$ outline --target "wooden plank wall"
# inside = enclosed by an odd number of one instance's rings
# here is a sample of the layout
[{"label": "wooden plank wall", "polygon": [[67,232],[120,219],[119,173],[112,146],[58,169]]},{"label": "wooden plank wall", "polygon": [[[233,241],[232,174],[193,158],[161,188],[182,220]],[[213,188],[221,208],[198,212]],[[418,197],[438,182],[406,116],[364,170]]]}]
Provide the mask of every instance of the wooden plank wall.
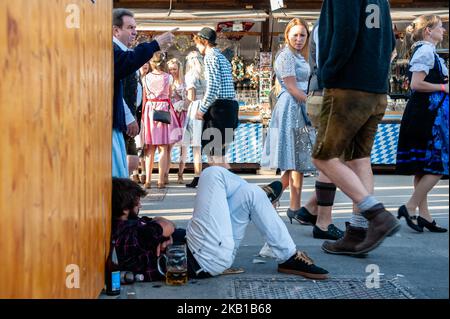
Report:
[{"label": "wooden plank wall", "polygon": [[[0,228],[0,298],[97,298],[104,284],[104,267],[106,240],[110,235],[112,84],[112,0],[97,0],[95,4],[88,0],[16,0],[12,1],[0,1],[0,69],[2,77],[0,85],[0,212],[2,221]],[[76,272],[66,273],[66,265],[76,264],[80,270],[80,288],[68,289],[65,280]],[[77,28],[76,10],[69,4],[74,4],[79,11],[79,28]]]}]

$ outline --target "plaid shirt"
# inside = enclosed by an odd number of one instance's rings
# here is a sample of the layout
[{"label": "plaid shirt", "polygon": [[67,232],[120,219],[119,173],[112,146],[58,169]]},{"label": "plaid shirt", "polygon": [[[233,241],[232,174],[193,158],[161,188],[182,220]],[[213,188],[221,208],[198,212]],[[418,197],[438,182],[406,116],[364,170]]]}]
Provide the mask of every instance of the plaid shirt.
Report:
[{"label": "plaid shirt", "polygon": [[232,70],[230,62],[221,54],[220,50],[216,48],[211,48],[206,54],[204,58],[205,68],[205,73],[207,82],[207,86],[205,94],[200,107],[201,113],[206,113],[213,102],[218,99],[235,99],[235,94],[234,85],[232,77]]},{"label": "plaid shirt", "polygon": [[144,281],[150,281],[159,280],[164,277],[160,274],[157,268],[157,262],[156,249],[159,243],[163,242],[163,230],[161,226],[150,218],[144,216],[134,220],[113,220],[112,239],[116,241],[115,246],[119,262],[119,266],[121,270],[126,270],[131,271],[136,274],[144,274]]}]

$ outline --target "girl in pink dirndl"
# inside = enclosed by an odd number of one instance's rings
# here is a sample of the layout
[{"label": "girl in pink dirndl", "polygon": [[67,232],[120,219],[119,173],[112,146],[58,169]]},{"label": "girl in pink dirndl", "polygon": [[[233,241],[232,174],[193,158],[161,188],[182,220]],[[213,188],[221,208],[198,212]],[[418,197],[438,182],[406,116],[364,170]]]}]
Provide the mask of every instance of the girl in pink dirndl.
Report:
[{"label": "girl in pink dirndl", "polygon": [[[182,128],[177,115],[174,110],[170,98],[170,75],[163,71],[164,60],[161,53],[156,53],[150,61],[151,72],[145,76],[144,87],[147,101],[144,108],[142,119],[142,128],[143,142],[145,146],[146,169],[148,177],[144,188],[151,188],[151,176],[153,167],[155,151],[157,146],[160,155],[159,162],[159,171],[158,188],[165,188],[166,180],[166,174],[170,162],[169,145],[173,144],[181,140],[182,136]],[[166,124],[161,122],[153,121],[153,110],[160,110],[169,111],[171,116],[171,124]]]}]

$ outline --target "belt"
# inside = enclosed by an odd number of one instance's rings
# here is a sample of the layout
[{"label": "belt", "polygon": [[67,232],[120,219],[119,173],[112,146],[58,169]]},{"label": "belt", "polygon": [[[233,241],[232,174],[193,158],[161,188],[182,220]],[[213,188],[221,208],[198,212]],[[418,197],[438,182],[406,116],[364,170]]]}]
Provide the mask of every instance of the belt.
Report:
[{"label": "belt", "polygon": [[314,91],[312,92],[312,96],[323,96],[323,91],[321,90],[317,90],[319,91]]},{"label": "belt", "polygon": [[165,102],[171,104],[172,104],[170,99],[160,99],[154,98],[156,99],[148,99],[148,101],[153,102]]}]

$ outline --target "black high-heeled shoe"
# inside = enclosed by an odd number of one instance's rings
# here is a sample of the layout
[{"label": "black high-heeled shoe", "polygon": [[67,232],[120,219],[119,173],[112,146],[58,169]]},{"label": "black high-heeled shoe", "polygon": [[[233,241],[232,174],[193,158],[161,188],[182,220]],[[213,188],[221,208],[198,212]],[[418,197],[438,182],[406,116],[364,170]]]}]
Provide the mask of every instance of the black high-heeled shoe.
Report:
[{"label": "black high-heeled shoe", "polygon": [[299,210],[295,211],[290,209],[289,207],[286,213],[286,214],[290,221],[290,224],[292,224],[292,219],[298,220],[296,218],[297,212],[298,214]]},{"label": "black high-heeled shoe", "polygon": [[305,207],[301,207],[300,209],[295,211],[290,209],[290,207],[287,211],[287,215],[290,220],[291,225],[292,223],[292,219],[294,219],[298,221],[301,225],[315,225],[317,220],[317,216],[311,214]]},{"label": "black high-heeled shoe", "polygon": [[439,226],[437,225],[435,220],[432,221],[434,222],[429,222],[425,219],[419,216],[417,219],[418,225],[418,227],[422,229],[422,232],[424,227],[428,229],[431,232],[435,232],[442,233],[447,232],[447,229]]},{"label": "black high-heeled shoe", "polygon": [[398,215],[397,217],[400,221],[401,217],[404,217],[408,226],[412,229],[418,232],[423,232],[423,228],[421,228],[416,224],[413,221],[414,218],[410,216],[408,211],[405,205],[402,205],[398,210]]}]

